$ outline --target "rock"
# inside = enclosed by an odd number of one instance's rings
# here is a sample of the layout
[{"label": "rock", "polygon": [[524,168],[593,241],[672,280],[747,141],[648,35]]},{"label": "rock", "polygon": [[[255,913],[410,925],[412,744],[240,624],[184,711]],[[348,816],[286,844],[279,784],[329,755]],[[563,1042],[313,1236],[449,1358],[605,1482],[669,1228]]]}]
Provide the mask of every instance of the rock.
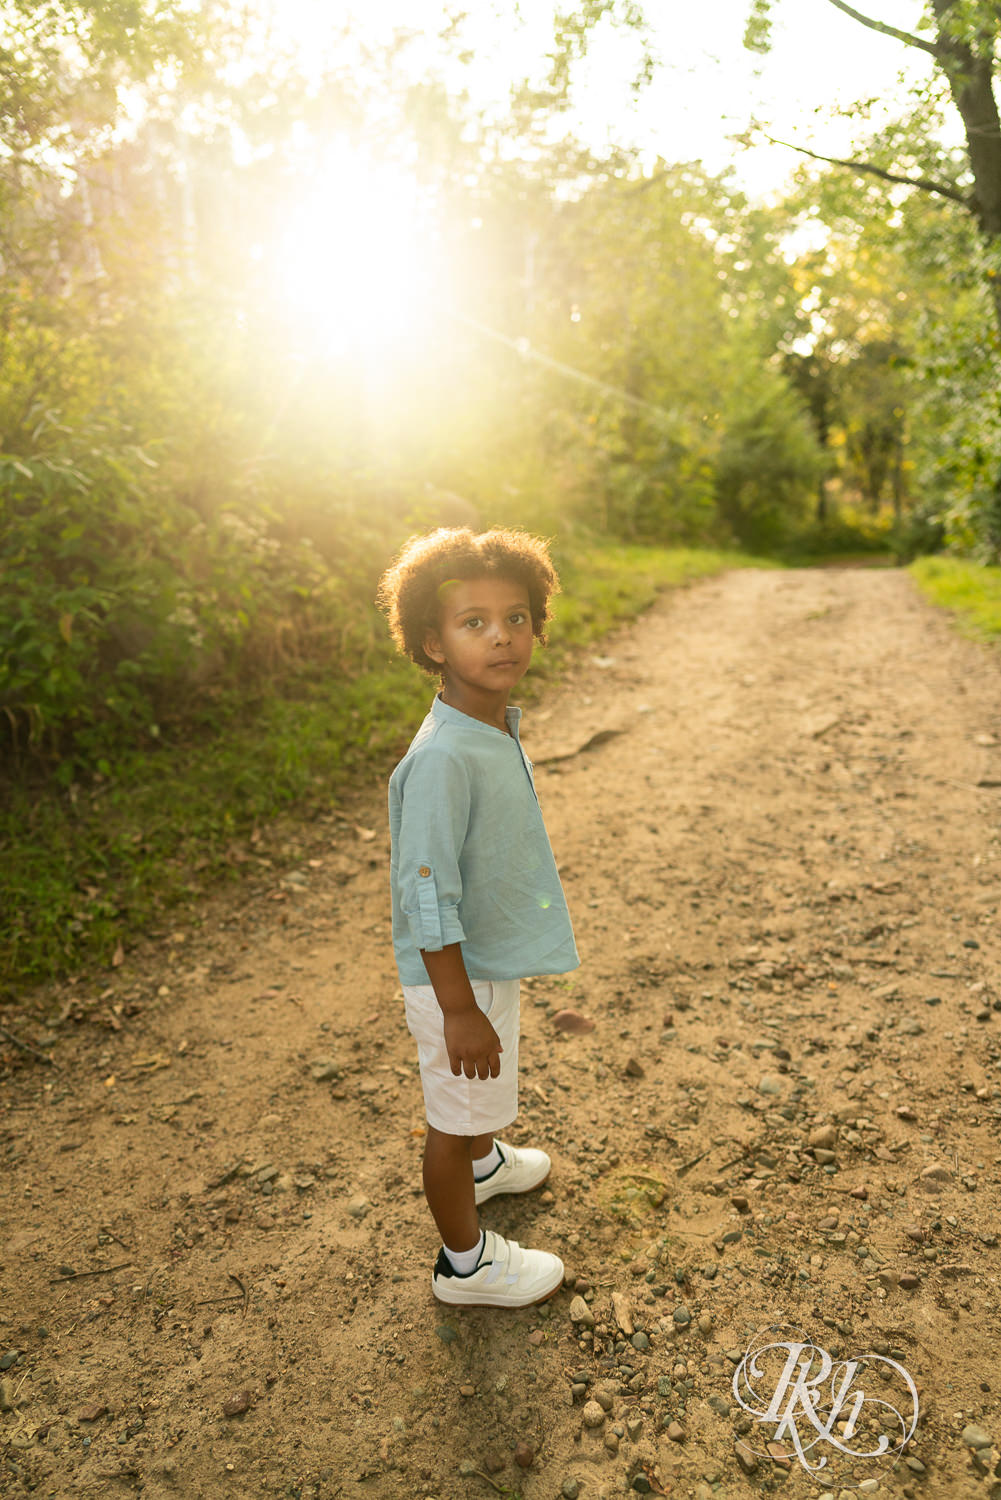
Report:
[{"label": "rock", "polygon": [[363,1196],[356,1196],[350,1200],[347,1206],[347,1213],[354,1219],[359,1221],[365,1218],[370,1211],[371,1205],[368,1199]]},{"label": "rock", "polygon": [[533,1464],[535,1456],[535,1451],[533,1447],[526,1442],[519,1442],[514,1451],[514,1462],[521,1468],[525,1470],[529,1469]]},{"label": "rock", "polygon": [[643,1425],[643,1418],[637,1415],[626,1418],[626,1427],[627,1433],[631,1441],[635,1443],[639,1438],[641,1434]]},{"label": "rock", "polygon": [[589,1329],[593,1329],[595,1325],[595,1319],[593,1314],[582,1296],[577,1295],[572,1299],[569,1311],[571,1322],[578,1326]]},{"label": "rock", "polygon": [[700,1333],[704,1336],[708,1336],[712,1332],[713,1323],[712,1316],[708,1313],[703,1313],[699,1316],[697,1325]]},{"label": "rock", "polygon": [[582,1416],[584,1426],[591,1429],[596,1429],[602,1426],[606,1419],[606,1414],[601,1405],[595,1399],[586,1403],[583,1409]]},{"label": "rock", "polygon": [[94,1403],[86,1406],[79,1411],[76,1418],[80,1422],[92,1423],[97,1421],[107,1413],[108,1409],[105,1404]]},{"label": "rock", "polygon": [[808,1145],[812,1148],[819,1148],[832,1151],[837,1145],[838,1135],[836,1127],[831,1124],[814,1128],[808,1135]]},{"label": "rock", "polygon": [[766,1095],[775,1096],[781,1095],[784,1090],[784,1081],[781,1075],[771,1074],[765,1074],[760,1079],[757,1086],[759,1092]]},{"label": "rock", "polygon": [[545,1341],[545,1333],[541,1330],[533,1330],[528,1337],[528,1342],[531,1347],[540,1347]]},{"label": "rock", "polygon": [[613,1455],[617,1453],[619,1448],[619,1437],[616,1431],[612,1428],[606,1428],[603,1435],[604,1446],[609,1453]]},{"label": "rock", "polygon": [[668,1438],[672,1441],[678,1443],[683,1443],[687,1438],[687,1434],[686,1430],[681,1424],[676,1421],[671,1421],[666,1430]]},{"label": "rock", "polygon": [[[4,1372],[10,1369],[17,1361],[20,1356],[21,1350],[13,1349],[5,1352],[0,1358],[0,1371]],[[61,1274],[65,1274],[64,1268],[60,1267]]]},{"label": "rock", "polygon": [[613,1409],[615,1392],[614,1388],[608,1385],[603,1385],[595,1388],[594,1398],[606,1413],[611,1413]]},{"label": "rock", "polygon": [[333,1058],[327,1057],[320,1057],[310,1062],[309,1067],[310,1076],[314,1082],[323,1082],[335,1079],[338,1074],[338,1066]]},{"label": "rock", "polygon": [[731,1205],[741,1214],[746,1214],[750,1212],[750,1207],[749,1200],[743,1195],[731,1196]]},{"label": "rock", "polygon": [[943,1164],[933,1163],[925,1167],[921,1172],[919,1178],[920,1185],[927,1191],[933,1194],[937,1194],[941,1192],[944,1186],[952,1181],[952,1173]]},{"label": "rock", "polygon": [[641,1079],[646,1076],[645,1070],[639,1061],[632,1056],[625,1065],[624,1072],[626,1076],[634,1078]]},{"label": "rock", "polygon": [[708,1398],[708,1404],[713,1411],[722,1418],[727,1419],[730,1417],[732,1409],[730,1405],[725,1398],[717,1393],[713,1393]]},{"label": "rock", "polygon": [[904,1017],[900,1024],[899,1029],[903,1035],[912,1036],[919,1036],[923,1034],[924,1028],[920,1020],[915,1017]]},{"label": "rock", "polygon": [[571,1477],[568,1477],[563,1480],[560,1493],[563,1500],[578,1500],[580,1493],[579,1485],[577,1480]]},{"label": "rock", "polygon": [[475,1386],[467,1383],[459,1386],[459,1393],[463,1398],[468,1399],[475,1397],[476,1393]]},{"label": "rock", "polygon": [[640,1352],[645,1352],[649,1350],[650,1346],[650,1341],[646,1333],[639,1331],[632,1335],[630,1342],[635,1349]]},{"label": "rock", "polygon": [[920,1286],[921,1282],[921,1278],[915,1273],[904,1273],[899,1276],[898,1284],[902,1290],[913,1290]]},{"label": "rock", "polygon": [[612,1307],[617,1325],[625,1337],[631,1337],[635,1330],[631,1310],[629,1298],[623,1293],[613,1292],[611,1298]]},{"label": "rock", "polygon": [[850,1196],[859,1201],[867,1201],[869,1196],[868,1188],[864,1186],[860,1186],[850,1190]]},{"label": "rock", "polygon": [[819,1165],[833,1165],[836,1161],[836,1155],[834,1151],[819,1148],[815,1148],[813,1153],[815,1159]]},{"label": "rock", "polygon": [[552,1024],[555,1030],[568,1034],[577,1035],[587,1034],[595,1029],[596,1022],[592,1019],[570,1009],[565,1009],[556,1013],[552,1018]]},{"label": "rock", "polygon": [[782,1444],[776,1441],[766,1443],[766,1449],[773,1462],[780,1468],[791,1469],[792,1455]]},{"label": "rock", "polygon": [[758,1461],[756,1456],[750,1448],[743,1442],[737,1441],[734,1448],[735,1457],[743,1473],[747,1475],[752,1475],[758,1470]]},{"label": "rock", "polygon": [[253,1396],[251,1391],[245,1389],[233,1393],[224,1399],[222,1406],[223,1415],[229,1419],[243,1414],[249,1410],[252,1404]]},{"label": "rock", "polygon": [[633,1477],[631,1483],[631,1487],[634,1492],[642,1494],[652,1494],[652,1485],[647,1475],[640,1473]]},{"label": "rock", "polygon": [[971,1449],[977,1450],[992,1447],[992,1439],[983,1429],[973,1424],[968,1424],[962,1431],[961,1438],[964,1445]]},{"label": "rock", "polygon": [[457,1331],[453,1326],[446,1324],[441,1324],[436,1329],[437,1336],[444,1344],[449,1345],[456,1341],[458,1337]]},{"label": "rock", "polygon": [[914,1109],[907,1105],[903,1105],[898,1107],[895,1111],[896,1116],[902,1120],[911,1122],[916,1121],[918,1117]]},{"label": "rock", "polygon": [[686,1307],[682,1305],[675,1309],[673,1315],[673,1320],[678,1327],[686,1327],[692,1322],[692,1316],[690,1312]]}]

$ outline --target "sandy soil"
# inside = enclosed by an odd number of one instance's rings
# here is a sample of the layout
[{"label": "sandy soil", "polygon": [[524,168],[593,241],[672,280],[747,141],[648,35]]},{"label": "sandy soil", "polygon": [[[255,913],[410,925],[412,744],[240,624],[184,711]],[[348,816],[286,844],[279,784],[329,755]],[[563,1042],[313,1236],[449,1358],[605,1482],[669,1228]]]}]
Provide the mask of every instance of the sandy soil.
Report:
[{"label": "sandy soil", "polygon": [[[146,941],[115,970],[46,992],[0,1021],[53,1060],[51,1067],[3,1040],[0,1490],[4,1495],[195,1497],[595,1497],[632,1493],[739,1497],[780,1490],[793,1497],[848,1490],[914,1497],[997,1495],[1001,1404],[998,1223],[1001,987],[995,938],[1001,774],[1001,662],[953,635],[900,572],[738,572],[672,596],[581,664],[527,716],[525,737],[577,927],[584,967],[571,977],[525,985],[521,1116],[509,1139],[547,1145],[555,1164],[545,1191],[485,1206],[489,1226],[563,1255],[569,1285],[547,1307],[511,1313],[440,1308],[429,1293],[434,1236],[419,1188],[422,1100],[389,949],[383,787],[374,786],[309,828],[259,831],[239,893],[205,909],[200,924]],[[779,1324],[838,1358],[875,1353],[904,1366],[919,1388],[918,1429],[902,1457],[849,1460],[827,1441],[810,1448],[811,1476],[784,1437],[737,1404],[731,1382],[745,1352]],[[842,1446],[871,1449],[885,1401],[904,1412],[904,1378],[887,1364],[862,1367],[860,1428]],[[585,1035],[557,1032],[552,1016],[568,1007],[596,1023]],[[817,1438],[801,1404],[795,1416],[804,1443]],[[778,1378],[766,1360],[763,1403]]]}]

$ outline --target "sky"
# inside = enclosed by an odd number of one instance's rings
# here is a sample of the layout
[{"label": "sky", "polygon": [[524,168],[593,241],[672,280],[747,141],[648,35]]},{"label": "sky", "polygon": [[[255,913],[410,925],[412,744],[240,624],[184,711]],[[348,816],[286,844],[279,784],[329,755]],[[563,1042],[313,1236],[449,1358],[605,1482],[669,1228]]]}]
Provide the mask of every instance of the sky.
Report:
[{"label": "sky", "polygon": [[[927,76],[932,63],[926,54],[865,28],[824,0],[776,0],[772,53],[764,59],[743,50],[742,37],[749,0],[646,0],[659,65],[653,82],[634,101],[628,88],[640,55],[634,38],[606,30],[580,71],[576,92],[577,107],[568,122],[590,145],[638,146],[648,155],[674,161],[701,159],[711,172],[733,166],[742,185],[754,197],[779,191],[801,157],[783,147],[765,146],[745,152],[729,140],[756,119],[775,136],[829,155],[848,155],[858,126],[849,108],[862,98],[882,99],[889,115],[906,92],[902,74],[912,81]],[[364,0],[363,4],[330,5],[330,0],[273,0],[277,28],[308,55],[322,53],[334,23],[350,18],[376,41],[401,27],[423,33],[414,51],[415,60],[432,60],[447,8],[467,12],[462,34],[473,55],[471,64],[453,73],[456,86],[465,85],[475,102],[502,107],[511,82],[542,62],[550,42],[551,5],[535,0],[466,0],[465,5],[446,7],[438,0]],[[858,9],[907,32],[915,30],[923,8],[919,0],[863,0]]]}]

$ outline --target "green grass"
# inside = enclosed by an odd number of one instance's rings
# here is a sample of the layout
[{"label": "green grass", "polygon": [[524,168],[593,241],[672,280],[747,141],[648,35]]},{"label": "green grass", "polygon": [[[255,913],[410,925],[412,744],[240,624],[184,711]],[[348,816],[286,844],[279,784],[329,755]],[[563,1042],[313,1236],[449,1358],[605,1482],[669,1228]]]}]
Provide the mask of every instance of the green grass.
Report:
[{"label": "green grass", "polygon": [[934,603],[952,612],[959,628],[966,634],[982,640],[994,642],[1001,641],[1001,567],[987,567],[949,556],[920,557],[909,568],[920,590]]},{"label": "green grass", "polygon": [[[107,774],[63,788],[36,773],[8,784],[0,809],[0,909],[6,914],[0,939],[0,989],[110,963],[118,945],[161,925],[198,922],[198,902],[211,890],[272,863],[276,876],[303,857],[303,847],[330,839],[340,797],[352,788],[382,780],[411,738],[434,689],[430,680],[387,648],[383,660],[351,682],[319,679],[299,684],[294,696],[277,696],[227,710],[211,728],[149,748],[125,748],[110,760]],[[570,551],[559,556],[565,591],[557,598],[550,649],[537,656],[539,683],[558,672],[561,661],[649,607],[662,590],[756,560],[734,553],[610,547]]]}]

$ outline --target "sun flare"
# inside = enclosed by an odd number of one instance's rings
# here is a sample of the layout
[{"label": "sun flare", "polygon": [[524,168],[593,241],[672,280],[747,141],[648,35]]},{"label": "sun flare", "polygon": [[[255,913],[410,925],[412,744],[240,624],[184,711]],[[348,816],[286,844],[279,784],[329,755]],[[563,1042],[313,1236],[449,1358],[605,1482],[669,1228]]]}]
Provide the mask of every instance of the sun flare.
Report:
[{"label": "sun flare", "polygon": [[307,189],[293,206],[275,243],[273,285],[289,330],[297,344],[329,357],[379,355],[419,336],[428,324],[434,277],[427,209],[417,179],[400,168],[375,163],[355,149],[337,146],[326,153]]}]

